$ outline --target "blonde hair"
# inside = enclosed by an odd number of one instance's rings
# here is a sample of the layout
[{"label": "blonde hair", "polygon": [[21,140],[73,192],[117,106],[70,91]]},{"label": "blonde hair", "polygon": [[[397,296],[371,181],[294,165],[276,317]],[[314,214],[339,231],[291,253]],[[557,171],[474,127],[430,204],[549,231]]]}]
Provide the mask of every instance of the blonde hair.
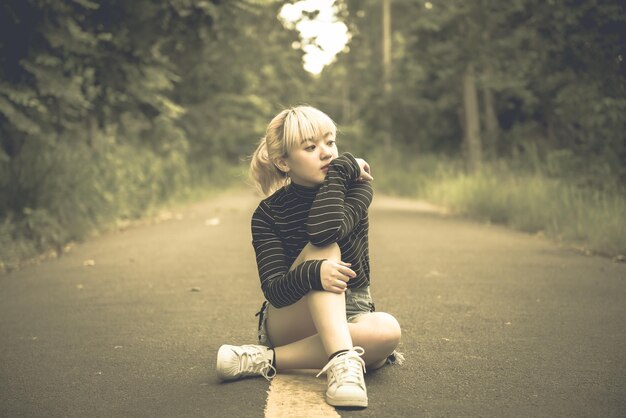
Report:
[{"label": "blonde hair", "polygon": [[322,137],[328,133],[336,134],[336,125],[329,116],[317,109],[310,106],[298,106],[283,110],[271,120],[267,128],[265,136],[261,139],[257,148],[251,158],[249,173],[251,179],[259,190],[265,195],[269,195],[290,182],[288,176],[275,165],[280,158],[285,158],[292,149],[309,140]]}]

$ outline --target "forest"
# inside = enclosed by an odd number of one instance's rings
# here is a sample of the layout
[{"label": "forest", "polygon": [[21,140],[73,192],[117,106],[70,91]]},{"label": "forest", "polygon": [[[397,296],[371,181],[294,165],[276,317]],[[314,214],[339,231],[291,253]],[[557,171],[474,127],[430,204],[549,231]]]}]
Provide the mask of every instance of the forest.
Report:
[{"label": "forest", "polygon": [[[626,181],[625,6],[617,0],[430,0],[335,0],[335,17],[347,26],[351,41],[318,76],[302,67],[303,47],[318,45],[315,38],[305,38],[279,12],[292,0],[3,0],[0,4],[0,272],[12,270],[42,254],[63,254],[68,245],[125,221],[149,216],[169,204],[207,197],[207,193],[245,182],[245,163],[272,116],[286,106],[305,103],[321,108],[337,122],[339,147],[370,160],[379,192],[429,200],[458,214],[543,235],[583,251],[623,260],[626,253]],[[316,19],[315,9],[302,13],[301,20]]]}]

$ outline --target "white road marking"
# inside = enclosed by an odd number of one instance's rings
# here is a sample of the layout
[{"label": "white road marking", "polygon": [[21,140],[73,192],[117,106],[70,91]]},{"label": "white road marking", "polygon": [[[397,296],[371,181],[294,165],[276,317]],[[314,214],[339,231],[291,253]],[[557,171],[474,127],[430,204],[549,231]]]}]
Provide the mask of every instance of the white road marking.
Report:
[{"label": "white road marking", "polygon": [[293,371],[291,372],[278,374],[273,378],[269,388],[267,401],[265,411],[265,418],[277,418],[286,417],[290,418],[329,417],[341,417],[334,408],[326,403],[325,399],[326,383],[326,376],[315,377],[316,371]]}]

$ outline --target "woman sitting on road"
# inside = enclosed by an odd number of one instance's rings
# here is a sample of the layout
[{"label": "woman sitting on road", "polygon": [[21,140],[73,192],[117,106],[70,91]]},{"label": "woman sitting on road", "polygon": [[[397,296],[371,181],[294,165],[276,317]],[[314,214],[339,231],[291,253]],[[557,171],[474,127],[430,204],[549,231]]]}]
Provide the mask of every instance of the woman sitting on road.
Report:
[{"label": "woman sitting on road", "polygon": [[222,380],[231,380],[246,376],[260,375],[270,379],[276,372],[291,369],[322,369],[320,373],[326,372],[328,385],[326,400],[330,405],[366,407],[368,402],[364,378],[365,368],[371,370],[402,359],[395,351],[402,335],[397,320],[389,314],[375,311],[369,289],[370,273],[368,246],[368,208],[372,200],[371,173],[368,163],[347,153],[338,156],[335,124],[326,114],[312,107],[300,106],[281,111],[272,121],[251,160],[250,174],[267,198],[260,203],[252,218],[252,235],[262,290],[266,299],[259,313],[258,345],[221,345],[217,357],[217,373]]}]

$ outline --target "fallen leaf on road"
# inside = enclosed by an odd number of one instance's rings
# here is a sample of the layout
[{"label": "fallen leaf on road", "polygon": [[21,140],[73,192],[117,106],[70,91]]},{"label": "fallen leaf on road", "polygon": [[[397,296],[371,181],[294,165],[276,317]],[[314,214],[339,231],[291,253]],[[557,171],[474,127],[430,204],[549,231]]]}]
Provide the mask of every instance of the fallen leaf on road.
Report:
[{"label": "fallen leaf on road", "polygon": [[157,221],[165,221],[170,220],[173,218],[173,214],[171,212],[167,211],[163,211],[159,213],[157,217]]},{"label": "fallen leaf on road", "polygon": [[84,285],[82,284],[77,284],[76,287],[77,289],[82,290],[84,287]]},{"label": "fallen leaf on road", "polygon": [[198,287],[192,287],[190,290],[193,292],[200,292],[201,289]]},{"label": "fallen leaf on road", "polygon": [[220,219],[218,218],[210,218],[206,220],[205,221],[205,226],[215,226],[220,224]]},{"label": "fallen leaf on road", "polygon": [[115,347],[114,345],[114,349],[120,349],[124,347],[120,345],[116,345]]},{"label": "fallen leaf on road", "polygon": [[95,266],[95,260],[91,259],[88,259],[83,262],[83,266]]},{"label": "fallen leaf on road", "polygon": [[442,277],[446,275],[440,272],[436,270],[433,270],[426,274],[426,278],[437,277]]}]

